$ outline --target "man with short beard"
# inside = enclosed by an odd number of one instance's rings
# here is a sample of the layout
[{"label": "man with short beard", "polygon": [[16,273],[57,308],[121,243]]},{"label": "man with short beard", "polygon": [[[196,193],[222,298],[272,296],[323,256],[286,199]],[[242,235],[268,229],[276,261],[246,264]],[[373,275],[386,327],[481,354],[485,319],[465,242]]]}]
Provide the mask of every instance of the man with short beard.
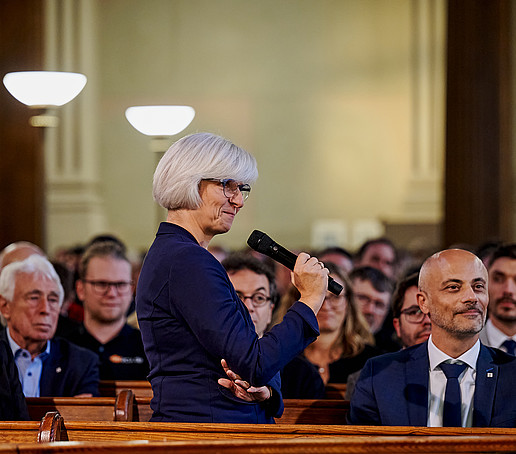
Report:
[{"label": "man with short beard", "polygon": [[84,307],[84,323],[78,330],[67,335],[69,340],[98,354],[100,361],[100,380],[145,380],[150,368],[145,356],[140,331],[128,326],[126,316],[133,294],[133,284],[131,280],[131,265],[122,246],[113,241],[102,241],[93,244],[85,251],[79,266],[80,279],[76,282],[76,292]]},{"label": "man with short beard", "polygon": [[493,254],[490,261],[489,270],[489,307],[488,305],[489,317],[485,326],[480,335],[480,340],[486,345],[499,348],[513,355],[516,353],[516,244],[510,244],[498,247]]},{"label": "man with short beard", "polygon": [[516,388],[513,383],[516,372],[516,358],[497,349],[482,345],[478,336],[484,325],[488,301],[488,273],[481,260],[466,250],[450,249],[435,254],[425,261],[420,272],[417,300],[421,311],[429,316],[432,325],[430,338],[425,342],[399,351],[370,359],[365,365],[356,386],[350,408],[350,423],[363,425],[491,427],[516,427]]}]

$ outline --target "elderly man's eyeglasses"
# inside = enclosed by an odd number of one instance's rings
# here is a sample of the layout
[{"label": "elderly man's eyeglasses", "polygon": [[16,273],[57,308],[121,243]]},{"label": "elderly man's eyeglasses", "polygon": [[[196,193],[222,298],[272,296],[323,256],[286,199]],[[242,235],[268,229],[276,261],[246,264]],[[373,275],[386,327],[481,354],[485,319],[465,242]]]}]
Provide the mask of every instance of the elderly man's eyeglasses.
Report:
[{"label": "elderly man's eyeglasses", "polygon": [[267,302],[271,301],[271,297],[269,297],[261,293],[256,293],[252,295],[245,295],[239,292],[237,292],[237,294],[240,299],[244,304],[247,299],[251,300],[252,305],[256,308],[261,307],[263,307]]},{"label": "elderly man's eyeglasses", "polygon": [[213,181],[222,184],[223,188],[224,196],[230,199],[238,195],[239,191],[242,195],[243,201],[245,202],[249,196],[251,189],[250,184],[238,184],[235,180],[231,179],[205,179],[205,181]]},{"label": "elderly man's eyeglasses", "polygon": [[104,295],[108,293],[111,287],[116,288],[118,294],[126,294],[130,292],[132,288],[132,282],[122,281],[112,282],[108,281],[96,280],[88,280],[84,279],[83,282],[89,283],[92,287],[95,293],[99,295]]},{"label": "elderly man's eyeglasses", "polygon": [[421,323],[424,319],[426,314],[424,314],[418,306],[412,306],[408,308],[401,311],[400,310],[400,314],[403,314],[408,322],[413,324],[417,324]]}]

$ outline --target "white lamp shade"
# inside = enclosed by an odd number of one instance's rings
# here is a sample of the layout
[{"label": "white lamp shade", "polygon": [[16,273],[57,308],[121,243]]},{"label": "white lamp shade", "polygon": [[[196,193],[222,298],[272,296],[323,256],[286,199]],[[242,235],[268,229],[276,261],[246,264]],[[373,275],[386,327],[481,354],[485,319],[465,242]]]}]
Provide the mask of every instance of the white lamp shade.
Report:
[{"label": "white lamp shade", "polygon": [[31,107],[40,107],[61,106],[67,103],[77,96],[85,86],[87,79],[85,75],[77,73],[44,71],[26,71],[9,73],[4,76],[3,82],[8,91],[19,101]]},{"label": "white lamp shade", "polygon": [[160,136],[165,137],[177,134],[186,128],[191,122],[195,115],[195,110],[189,106],[138,106],[130,107],[126,110],[125,114],[128,121],[135,129],[144,134],[150,136]]}]

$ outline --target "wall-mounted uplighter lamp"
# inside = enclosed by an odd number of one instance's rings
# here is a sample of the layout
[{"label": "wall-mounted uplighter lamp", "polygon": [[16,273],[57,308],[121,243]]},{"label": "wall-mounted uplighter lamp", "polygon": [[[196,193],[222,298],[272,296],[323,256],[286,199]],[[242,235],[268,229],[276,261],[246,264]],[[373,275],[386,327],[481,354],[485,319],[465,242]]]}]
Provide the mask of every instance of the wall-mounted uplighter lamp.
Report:
[{"label": "wall-mounted uplighter lamp", "polygon": [[185,129],[191,122],[195,115],[195,111],[191,106],[169,105],[157,105],[153,106],[139,106],[129,107],[125,113],[127,119],[132,126],[141,133],[152,137],[150,147],[152,151],[158,152],[162,152],[166,150],[170,144],[170,137],[179,133]]},{"label": "wall-mounted uplighter lamp", "polygon": [[31,117],[30,124],[36,127],[54,127],[58,125],[58,117],[48,112],[54,108],[59,107],[69,102],[77,96],[82,90],[86,84],[87,80],[86,76],[79,73],[47,71],[24,71],[7,73],[3,79],[3,83],[12,96],[22,103],[34,109],[44,109],[45,113]]}]

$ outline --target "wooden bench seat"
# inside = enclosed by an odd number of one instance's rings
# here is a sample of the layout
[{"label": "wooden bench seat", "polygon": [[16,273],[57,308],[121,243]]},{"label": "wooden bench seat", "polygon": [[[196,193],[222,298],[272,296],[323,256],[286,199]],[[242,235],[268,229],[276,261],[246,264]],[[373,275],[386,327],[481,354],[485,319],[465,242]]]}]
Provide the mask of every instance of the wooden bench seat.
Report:
[{"label": "wooden bench seat", "polygon": [[40,423],[39,421],[0,421],[0,446],[9,443],[36,442],[37,443]]},{"label": "wooden bench seat", "polygon": [[[102,451],[107,445],[107,452],[113,452],[112,447],[117,445],[128,451],[120,454],[136,454],[139,450],[132,451],[134,446],[160,452],[166,449],[190,449],[196,452],[204,452],[204,447],[219,448],[225,452],[260,452],[262,448],[268,452],[303,452],[307,449],[317,452],[506,452],[516,449],[516,429],[488,428],[449,428],[312,425],[265,425],[119,422],[101,422],[71,421],[66,423],[57,412],[48,414],[40,424],[36,422],[0,422],[0,440],[2,444],[31,442],[17,453],[52,451],[46,448],[57,443],[44,445],[44,441],[73,441],[78,450],[67,448],[58,452]],[[169,444],[156,444],[165,441]],[[229,445],[223,450],[225,442]],[[35,444],[36,439],[42,443]]]},{"label": "wooden bench seat", "polygon": [[195,439],[246,439],[326,437],[349,436],[458,436],[512,435],[516,443],[516,429],[492,428],[439,428],[392,426],[368,426],[304,425],[224,424],[140,422],[87,422],[71,421],[64,423],[64,419],[56,412],[49,412],[41,422],[38,441],[60,441],[64,440],[79,441],[102,441],[133,440],[166,441]]},{"label": "wooden bench seat", "polygon": [[163,441],[209,439],[268,439],[291,438],[311,438],[315,437],[324,438],[363,436],[369,437],[384,436],[429,436],[433,437],[440,436],[500,436],[511,435],[516,445],[516,429],[485,428],[444,428],[349,426],[325,425],[273,425],[173,423],[116,422],[94,422],[88,423],[71,421],[65,424],[68,439],[74,441],[89,441],[138,440]]},{"label": "wooden bench seat", "polygon": [[93,452],[97,454],[157,454],[174,452],[174,454],[193,453],[222,453],[226,454],[241,453],[336,453],[356,454],[361,453],[431,453],[449,453],[453,452],[470,453],[491,453],[514,452],[515,440],[511,435],[489,436],[466,436],[454,436],[433,437],[429,436],[384,436],[370,437],[356,436],[323,438],[319,437],[291,439],[223,440],[190,440],[166,442],[129,441],[109,442],[70,442],[39,444],[17,444],[16,449],[17,454],[89,454]]}]

